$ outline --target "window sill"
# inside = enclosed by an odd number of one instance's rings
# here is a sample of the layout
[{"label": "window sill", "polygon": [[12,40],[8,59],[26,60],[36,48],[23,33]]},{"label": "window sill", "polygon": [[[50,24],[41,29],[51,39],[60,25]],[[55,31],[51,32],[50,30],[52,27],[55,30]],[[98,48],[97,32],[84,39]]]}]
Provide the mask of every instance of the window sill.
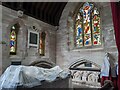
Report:
[{"label": "window sill", "polygon": [[77,49],[72,50],[74,51],[81,52],[86,52],[91,51],[89,52],[94,51],[94,52],[97,51],[103,51],[105,49],[101,47],[102,48],[93,48],[85,49],[87,48],[83,49],[84,48],[80,49],[81,48]]},{"label": "window sill", "polygon": [[[80,52],[96,52],[108,50],[108,51],[111,50],[117,50],[117,47],[116,46],[112,46],[107,48],[105,47],[99,47],[93,48],[95,47],[91,48],[75,48],[71,51]],[[106,48],[106,49],[105,50],[105,48]]]}]

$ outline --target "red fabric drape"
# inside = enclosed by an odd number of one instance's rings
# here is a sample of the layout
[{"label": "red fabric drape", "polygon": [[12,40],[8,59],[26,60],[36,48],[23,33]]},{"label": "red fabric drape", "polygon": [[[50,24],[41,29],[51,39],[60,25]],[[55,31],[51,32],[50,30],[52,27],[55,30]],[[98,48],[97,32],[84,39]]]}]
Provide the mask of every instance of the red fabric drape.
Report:
[{"label": "red fabric drape", "polygon": [[118,48],[118,67],[119,65],[118,71],[119,75],[118,76],[118,89],[120,90],[120,2],[111,2],[111,6],[112,14],[113,22],[115,35],[117,48]]},{"label": "red fabric drape", "polygon": [[107,80],[109,80],[109,77],[103,76],[102,75],[101,82],[101,86],[105,85],[104,84],[104,81]]}]

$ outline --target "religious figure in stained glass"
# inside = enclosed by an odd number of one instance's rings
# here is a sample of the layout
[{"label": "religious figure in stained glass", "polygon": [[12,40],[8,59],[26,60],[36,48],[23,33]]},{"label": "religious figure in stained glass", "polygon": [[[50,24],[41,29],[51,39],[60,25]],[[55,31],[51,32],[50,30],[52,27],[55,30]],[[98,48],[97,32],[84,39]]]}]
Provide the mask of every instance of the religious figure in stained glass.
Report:
[{"label": "religious figure in stained glass", "polygon": [[75,25],[76,41],[76,46],[79,47],[88,46],[97,45],[101,45],[100,29],[100,19],[99,12],[95,6],[93,4],[86,2],[80,9],[80,10],[77,15],[76,18]]}]

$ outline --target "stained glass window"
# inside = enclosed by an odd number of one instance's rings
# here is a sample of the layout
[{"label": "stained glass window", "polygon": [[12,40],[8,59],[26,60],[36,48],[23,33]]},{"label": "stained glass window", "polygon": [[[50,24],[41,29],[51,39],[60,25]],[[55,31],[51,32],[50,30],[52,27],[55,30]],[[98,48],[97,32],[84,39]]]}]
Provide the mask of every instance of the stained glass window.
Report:
[{"label": "stained glass window", "polygon": [[98,8],[94,8],[93,12],[92,13],[92,25],[93,39],[93,45],[100,45],[101,44],[100,35],[100,18],[99,13],[97,9]]},{"label": "stained glass window", "polygon": [[40,39],[39,43],[40,41],[39,52],[42,57],[43,56],[45,55],[45,40],[46,34],[47,33],[44,32],[40,33]]},{"label": "stained glass window", "polygon": [[90,46],[101,45],[101,37],[100,33],[101,35],[100,31],[101,33],[100,24],[100,15],[98,10],[94,5],[94,4],[86,2],[86,3],[83,4],[83,5],[79,10],[78,14],[76,16],[75,27],[76,43],[76,47]]},{"label": "stained glass window", "polygon": [[15,55],[16,54],[17,42],[17,31],[18,27],[16,23],[15,26],[14,24],[11,28],[10,37],[10,53],[11,55]]}]

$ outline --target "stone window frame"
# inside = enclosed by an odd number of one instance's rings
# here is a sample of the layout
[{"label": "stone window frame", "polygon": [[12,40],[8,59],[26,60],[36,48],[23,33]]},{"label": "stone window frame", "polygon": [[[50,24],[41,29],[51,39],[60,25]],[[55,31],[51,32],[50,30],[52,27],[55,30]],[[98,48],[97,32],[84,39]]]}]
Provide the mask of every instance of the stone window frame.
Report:
[{"label": "stone window frame", "polygon": [[[27,39],[27,35],[26,37],[27,33],[27,27],[24,21],[20,18],[14,18],[8,25],[7,30],[8,36],[10,36],[11,27],[15,24],[19,24],[20,27],[18,33],[19,36],[20,37],[16,39],[19,41],[20,40],[20,42],[18,42],[17,43],[17,50],[16,55],[10,55],[9,53],[9,57],[12,62],[13,59],[13,62],[16,58],[19,62],[20,61],[26,57],[27,53],[27,47],[26,49],[27,45],[27,41],[26,43]],[[21,39],[21,41],[19,38],[21,38],[22,37],[25,39]],[[10,42],[10,38],[8,40],[8,42]],[[8,47],[8,50],[10,50],[10,47]],[[22,47],[20,46],[23,45]]]},{"label": "stone window frame", "polygon": [[[94,46],[93,44],[90,46],[77,47],[75,43],[76,43],[76,38],[75,40],[76,36],[75,33],[73,37],[74,37],[74,47],[77,49],[84,49],[97,48],[101,47],[103,43],[102,40],[102,30],[100,30],[101,44],[101,45]],[[75,14],[74,21],[74,34],[75,32],[75,20],[78,13],[80,9],[86,2],[82,3]],[[88,2],[94,5],[98,10],[100,14],[100,29],[101,27],[101,14],[100,10],[95,3],[91,2]],[[93,43],[93,38],[92,41]],[[92,20],[91,18],[90,20]],[[90,24],[91,24],[91,23],[90,22]],[[84,40],[84,39],[83,38],[83,40]]]},{"label": "stone window frame", "polygon": [[101,33],[100,31],[101,35],[101,45],[97,46],[91,46],[83,47],[79,47],[79,48],[75,46],[75,41],[76,43],[75,38],[76,37],[74,32],[75,30],[75,18],[79,10],[85,2],[81,3],[79,3],[78,6],[77,5],[73,12],[69,12],[67,22],[67,30],[68,28],[67,35],[67,39],[68,51],[71,50],[78,51],[85,50],[86,51],[91,50],[89,51],[94,50],[103,50],[104,48],[104,41],[103,34],[102,30],[104,29],[102,23],[102,7],[98,4],[94,2],[89,2],[93,4],[94,4],[95,7],[99,10],[100,14],[100,21]]}]

